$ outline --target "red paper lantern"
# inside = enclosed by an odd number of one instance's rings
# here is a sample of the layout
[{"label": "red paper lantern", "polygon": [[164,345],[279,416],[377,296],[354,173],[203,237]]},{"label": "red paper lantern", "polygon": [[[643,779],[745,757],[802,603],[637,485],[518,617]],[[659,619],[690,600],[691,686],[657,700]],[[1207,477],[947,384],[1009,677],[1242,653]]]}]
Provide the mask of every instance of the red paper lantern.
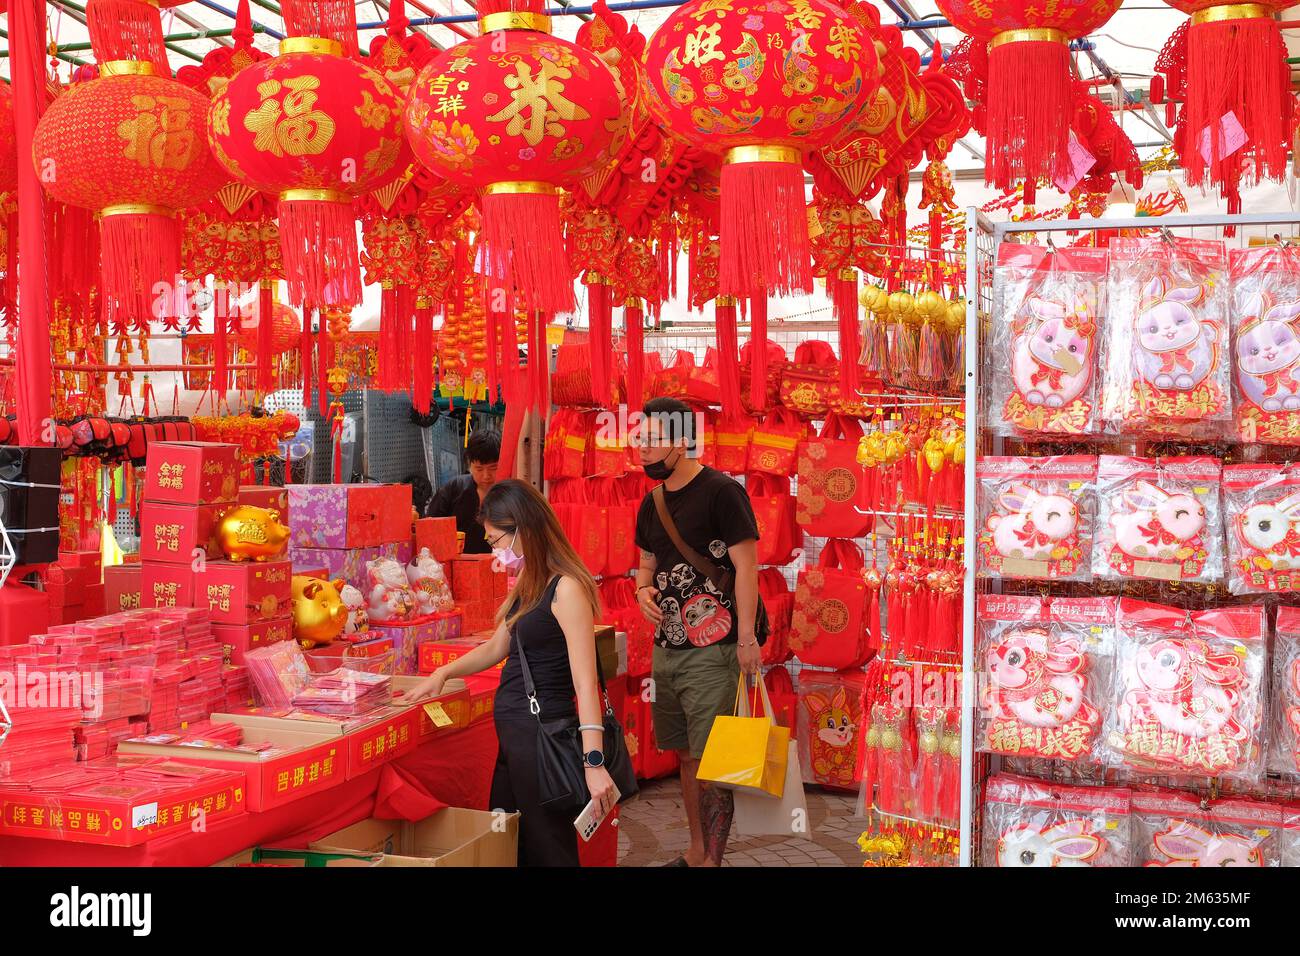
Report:
[{"label": "red paper lantern", "polygon": [[[274,302],[272,309],[271,351],[276,355],[293,350],[300,345],[301,325],[296,312],[285,303]],[[239,343],[244,349],[252,351],[257,349],[261,318],[261,298],[259,295],[257,309],[250,315],[242,317],[240,322]]]},{"label": "red paper lantern", "polygon": [[986,183],[1005,190],[1024,180],[1030,189],[1037,180],[1051,180],[1069,175],[1068,139],[1071,115],[1070,41],[1094,31],[1119,8],[1123,0],[1058,0],[1045,4],[1032,0],[936,0],[938,7],[956,28],[988,46],[988,91],[985,120],[987,146],[985,168]]},{"label": "red paper lantern", "polygon": [[720,291],[727,295],[811,292],[812,280],[804,205],[802,155],[832,143],[874,93],[879,83],[876,49],[857,23],[837,5],[821,0],[769,0],[763,3],[728,0],[694,0],[676,10],[650,40],[646,53],[647,105],[672,132],[703,149],[722,154]]},{"label": "red paper lantern", "polygon": [[179,273],[179,228],[175,212],[210,198],[225,181],[225,175],[213,159],[204,134],[208,99],[177,81],[157,74],[151,62],[129,60],[100,62],[100,78],[76,84],[52,102],[36,127],[32,150],[35,167],[47,192],[62,202],[101,213],[101,290],[108,319],[121,330],[129,319],[141,328],[153,316],[158,283],[174,284]]},{"label": "red paper lantern", "polygon": [[[1254,175],[1278,179],[1285,176],[1294,109],[1286,47],[1273,14],[1293,5],[1292,0],[1274,0],[1270,2],[1222,4],[1209,0],[1165,0],[1171,6],[1191,15],[1191,20],[1172,34],[1155,67],[1169,78],[1166,96],[1184,99],[1175,142],[1188,184],[1219,187],[1230,200],[1230,212],[1239,211],[1238,183],[1243,167],[1252,169]],[[1153,85],[1153,99],[1158,99],[1159,90]]]},{"label": "red paper lantern", "polygon": [[513,288],[532,309],[548,312],[571,311],[574,305],[572,275],[562,243],[557,187],[573,185],[592,172],[612,162],[625,137],[627,121],[618,80],[596,55],[550,34],[550,20],[532,0],[521,10],[501,10],[486,0],[479,4],[480,36],[444,51],[426,65],[411,88],[406,109],[406,127],[415,154],[425,165],[451,181],[482,189],[483,241],[487,256],[487,273]]},{"label": "red paper lantern", "polygon": [[[312,308],[357,305],[362,298],[353,201],[402,173],[409,163],[402,134],[400,97],[387,80],[344,54],[355,54],[355,9],[352,4],[326,0],[313,7],[305,0],[284,3],[289,31],[311,29],[320,36],[296,35],[281,42],[279,56],[253,64],[236,75],[213,100],[207,129],[215,156],[231,176],[246,187],[279,195],[278,214],[284,267],[291,303]],[[327,27],[319,21],[327,13],[344,20]]]}]

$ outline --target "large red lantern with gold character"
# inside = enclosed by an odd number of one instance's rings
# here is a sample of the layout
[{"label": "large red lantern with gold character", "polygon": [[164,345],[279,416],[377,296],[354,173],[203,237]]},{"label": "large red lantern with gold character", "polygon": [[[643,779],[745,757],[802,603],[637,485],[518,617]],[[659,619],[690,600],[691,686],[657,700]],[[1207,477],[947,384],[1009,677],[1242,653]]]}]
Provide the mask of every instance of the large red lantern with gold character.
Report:
[{"label": "large red lantern with gold character", "polygon": [[627,122],[620,87],[614,74],[591,52],[550,35],[551,22],[535,0],[480,1],[480,36],[439,54],[425,66],[411,88],[406,109],[407,132],[414,152],[423,164],[451,181],[480,189],[487,273],[517,293],[530,308],[548,313],[573,309],[573,278],[562,243],[557,187],[568,186],[612,162],[625,137]]},{"label": "large red lantern with gold character", "polygon": [[729,295],[808,292],[812,283],[804,204],[803,155],[832,143],[873,94],[879,82],[875,47],[856,22],[840,7],[825,0],[769,0],[765,2],[695,0],[677,9],[651,38],[646,51],[647,102],[652,112],[673,132],[697,146],[722,155],[720,292]]},{"label": "large red lantern with gold character", "polygon": [[208,131],[215,156],[232,177],[247,187],[279,195],[278,213],[285,274],[291,302],[311,308],[358,305],[362,298],[353,200],[401,174],[409,163],[402,136],[400,96],[384,77],[350,58],[356,55],[355,5],[343,0],[286,0],[282,7],[291,36],[281,43],[279,56],[253,64],[236,75],[212,100]]},{"label": "large red lantern with gold character", "polygon": [[1165,0],[1171,6],[1191,15],[1191,19],[1174,32],[1156,62],[1156,71],[1166,75],[1152,80],[1152,98],[1159,102],[1162,92],[1172,100],[1183,100],[1175,142],[1189,184],[1218,187],[1229,198],[1229,212],[1239,212],[1238,183],[1244,168],[1258,176],[1280,179],[1286,171],[1294,108],[1286,46],[1273,13],[1292,7],[1292,0],[1224,4],[1209,0]]},{"label": "large red lantern with gold character", "polygon": [[129,322],[141,328],[154,316],[154,303],[159,300],[158,283],[174,284],[179,272],[180,234],[175,212],[210,198],[227,178],[208,151],[205,129],[208,102],[203,95],[156,71],[154,64],[146,60],[101,61],[99,78],[76,84],[52,102],[37,126],[31,151],[44,188],[53,197],[68,204],[97,211],[101,218],[101,292],[109,321],[121,332]]},{"label": "large red lantern with gold character", "polygon": [[1069,173],[1068,139],[1072,107],[1069,43],[1101,26],[1121,6],[1122,0],[1054,0],[1045,4],[1032,0],[936,0],[937,5],[954,26],[988,48],[988,89],[985,119],[987,146],[985,180],[1003,190],[1023,181],[1030,187],[1038,180],[1053,180]]}]

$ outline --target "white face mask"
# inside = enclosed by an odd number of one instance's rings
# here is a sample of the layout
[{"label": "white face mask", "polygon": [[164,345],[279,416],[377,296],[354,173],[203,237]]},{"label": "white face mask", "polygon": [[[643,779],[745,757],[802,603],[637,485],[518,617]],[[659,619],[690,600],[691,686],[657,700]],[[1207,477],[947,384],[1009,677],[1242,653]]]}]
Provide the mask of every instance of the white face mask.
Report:
[{"label": "white face mask", "polygon": [[512,542],[510,548],[494,548],[492,553],[498,564],[509,574],[517,574],[524,564],[524,557],[513,550],[517,533],[512,538]]}]

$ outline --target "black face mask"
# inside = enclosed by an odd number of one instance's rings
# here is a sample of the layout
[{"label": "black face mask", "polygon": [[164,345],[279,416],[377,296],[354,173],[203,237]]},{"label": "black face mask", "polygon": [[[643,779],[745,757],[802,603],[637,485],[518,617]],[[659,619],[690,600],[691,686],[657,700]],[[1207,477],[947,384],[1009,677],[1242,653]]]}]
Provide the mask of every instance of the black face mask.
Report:
[{"label": "black face mask", "polygon": [[[656,481],[665,481],[672,473],[675,468],[675,464],[671,466],[667,464],[667,456],[665,459],[643,465],[644,470],[647,476]],[[680,455],[678,461],[680,463]]]}]

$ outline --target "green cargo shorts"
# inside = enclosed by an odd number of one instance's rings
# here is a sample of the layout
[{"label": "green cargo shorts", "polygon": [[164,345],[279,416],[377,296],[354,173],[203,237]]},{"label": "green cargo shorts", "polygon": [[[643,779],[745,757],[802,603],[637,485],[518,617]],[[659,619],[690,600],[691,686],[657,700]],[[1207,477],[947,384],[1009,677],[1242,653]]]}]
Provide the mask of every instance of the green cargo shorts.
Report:
[{"label": "green cargo shorts", "polygon": [[740,671],[736,643],[720,643],[702,647],[671,649],[656,645],[653,649],[652,713],[656,743],[660,750],[688,751],[696,760],[702,756],[715,717],[734,713]]}]

